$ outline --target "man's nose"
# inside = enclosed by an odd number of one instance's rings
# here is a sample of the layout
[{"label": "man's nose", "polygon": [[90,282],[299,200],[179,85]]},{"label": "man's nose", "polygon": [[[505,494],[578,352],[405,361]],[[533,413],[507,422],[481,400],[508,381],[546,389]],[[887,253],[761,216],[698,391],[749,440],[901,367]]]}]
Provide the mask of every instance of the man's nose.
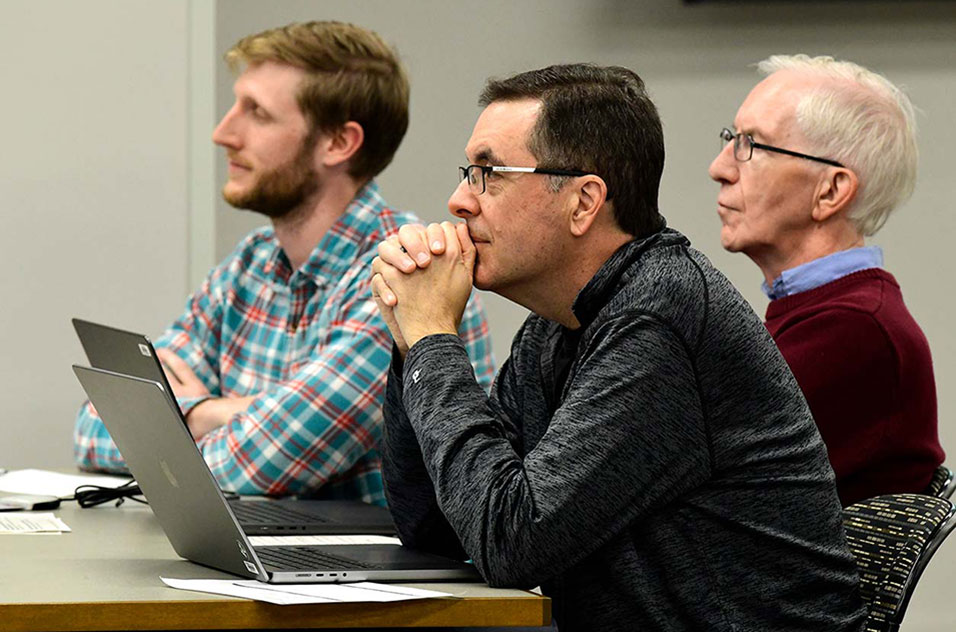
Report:
[{"label": "man's nose", "polygon": [[448,208],[450,213],[455,216],[461,218],[473,217],[480,213],[480,205],[478,201],[478,197],[472,193],[466,179],[462,179],[448,200]]},{"label": "man's nose", "polygon": [[235,131],[236,106],[233,106],[223,117],[212,133],[212,139],[215,144],[226,147],[234,148],[238,146],[238,138]]},{"label": "man's nose", "polygon": [[733,154],[733,143],[727,143],[721,150],[711,163],[708,170],[709,176],[714,180],[718,182],[732,182],[736,180],[737,168],[737,162]]}]

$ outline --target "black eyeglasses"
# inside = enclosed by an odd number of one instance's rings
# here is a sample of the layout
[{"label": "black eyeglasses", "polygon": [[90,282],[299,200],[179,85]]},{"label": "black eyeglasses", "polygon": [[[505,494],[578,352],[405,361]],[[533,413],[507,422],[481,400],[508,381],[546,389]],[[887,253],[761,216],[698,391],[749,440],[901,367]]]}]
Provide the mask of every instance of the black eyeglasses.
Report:
[{"label": "black eyeglasses", "polygon": [[720,133],[720,137],[725,145],[731,141],[734,141],[734,156],[737,161],[744,162],[749,161],[752,157],[753,149],[755,148],[800,158],[818,162],[842,168],[844,165],[834,160],[813,156],[773,146],[755,142],[751,134],[735,133],[729,129],[723,128]]},{"label": "black eyeglasses", "polygon": [[533,173],[560,176],[578,177],[591,174],[585,171],[528,167],[522,167],[500,166],[470,164],[466,167],[458,166],[460,181],[467,181],[471,194],[480,195],[486,191],[486,175],[500,172],[507,173]]}]

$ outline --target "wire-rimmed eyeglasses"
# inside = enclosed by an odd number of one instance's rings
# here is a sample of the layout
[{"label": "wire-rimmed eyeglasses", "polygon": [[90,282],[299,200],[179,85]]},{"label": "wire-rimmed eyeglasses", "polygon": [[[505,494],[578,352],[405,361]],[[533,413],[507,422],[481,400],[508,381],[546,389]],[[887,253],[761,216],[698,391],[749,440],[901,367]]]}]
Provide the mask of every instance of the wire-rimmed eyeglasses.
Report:
[{"label": "wire-rimmed eyeglasses", "polygon": [[578,170],[555,169],[532,167],[520,167],[470,164],[466,167],[459,166],[459,181],[467,181],[469,189],[473,195],[482,195],[486,189],[486,178],[489,174],[500,173],[533,173],[560,176],[578,177],[591,174]]},{"label": "wire-rimmed eyeglasses", "polygon": [[724,146],[732,140],[734,144],[733,152],[736,160],[742,162],[749,161],[752,157],[754,147],[755,148],[827,164],[838,167],[845,167],[841,163],[830,159],[818,157],[756,142],[750,134],[736,133],[727,128],[723,128],[719,134]]}]

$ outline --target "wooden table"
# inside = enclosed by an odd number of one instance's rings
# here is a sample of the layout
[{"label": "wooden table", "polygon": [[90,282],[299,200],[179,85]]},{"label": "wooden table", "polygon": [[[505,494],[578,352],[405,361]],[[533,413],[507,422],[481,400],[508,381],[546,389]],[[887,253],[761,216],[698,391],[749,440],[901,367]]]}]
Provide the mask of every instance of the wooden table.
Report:
[{"label": "wooden table", "polygon": [[177,558],[149,508],[128,502],[118,509],[111,504],[83,510],[70,501],[55,512],[70,526],[73,532],[59,535],[0,535],[0,631],[34,631],[253,629],[500,626],[542,626],[551,622],[550,600],[527,591],[492,589],[483,584],[453,583],[425,583],[414,585],[454,594],[456,598],[432,599],[390,603],[326,604],[283,606],[166,588],[159,577],[224,579],[232,576]]}]

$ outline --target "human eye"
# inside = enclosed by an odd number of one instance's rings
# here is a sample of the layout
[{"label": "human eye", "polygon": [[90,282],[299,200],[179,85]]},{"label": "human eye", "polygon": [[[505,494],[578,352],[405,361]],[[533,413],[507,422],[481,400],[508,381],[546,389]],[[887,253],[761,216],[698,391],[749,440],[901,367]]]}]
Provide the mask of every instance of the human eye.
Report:
[{"label": "human eye", "polygon": [[470,185],[477,185],[480,181],[480,167],[476,165],[469,165],[465,170],[465,177]]},{"label": "human eye", "polygon": [[263,121],[269,120],[271,116],[267,110],[255,100],[250,98],[248,98],[243,101],[243,109],[256,120]]}]

